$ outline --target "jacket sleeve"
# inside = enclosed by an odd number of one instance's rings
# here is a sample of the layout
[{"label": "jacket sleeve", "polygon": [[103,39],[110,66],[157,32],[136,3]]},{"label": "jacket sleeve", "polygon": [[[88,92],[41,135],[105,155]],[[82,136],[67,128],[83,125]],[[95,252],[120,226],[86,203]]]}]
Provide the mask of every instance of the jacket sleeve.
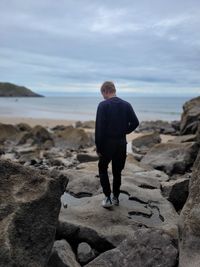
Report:
[{"label": "jacket sleeve", "polygon": [[106,125],[106,118],[105,109],[103,105],[99,104],[99,105],[97,109],[96,117],[95,132],[95,139],[96,149],[97,153],[101,153],[103,146],[105,137]]},{"label": "jacket sleeve", "polygon": [[138,127],[139,123],[139,121],[131,105],[128,105],[128,111],[127,118],[128,118],[127,125],[127,130],[126,134],[128,134],[132,132]]}]

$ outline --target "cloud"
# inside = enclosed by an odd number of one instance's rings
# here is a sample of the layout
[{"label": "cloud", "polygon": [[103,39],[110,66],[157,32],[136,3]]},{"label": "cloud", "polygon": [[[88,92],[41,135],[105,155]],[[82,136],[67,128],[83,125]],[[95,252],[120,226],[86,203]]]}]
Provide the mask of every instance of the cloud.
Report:
[{"label": "cloud", "polygon": [[194,0],[188,1],[174,1],[170,0],[166,2],[156,0],[152,0],[150,6],[148,0],[134,1],[128,0],[122,1],[116,0],[114,6],[110,1],[90,0],[80,1],[62,0],[58,2],[51,0],[36,1],[14,0],[9,1],[1,0],[0,5],[0,33],[1,37],[0,48],[0,80],[23,84],[37,91],[46,90],[55,91],[59,88],[66,91],[75,90],[94,90],[105,80],[113,80],[124,90],[133,91],[138,89],[142,92],[157,91],[163,92],[167,88],[169,92],[190,90],[197,93],[200,82],[199,71],[200,67],[199,54],[200,34],[198,28],[200,21],[200,3]]}]

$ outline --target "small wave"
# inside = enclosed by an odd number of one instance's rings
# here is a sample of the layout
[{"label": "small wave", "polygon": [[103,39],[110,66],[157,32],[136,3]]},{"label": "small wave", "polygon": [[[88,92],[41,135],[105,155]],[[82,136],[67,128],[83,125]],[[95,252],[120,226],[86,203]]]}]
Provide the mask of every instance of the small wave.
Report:
[{"label": "small wave", "polygon": [[175,115],[180,115],[181,113],[182,112],[168,111],[152,110],[138,110],[138,112],[146,113],[150,114],[148,113],[155,114],[160,114]]}]

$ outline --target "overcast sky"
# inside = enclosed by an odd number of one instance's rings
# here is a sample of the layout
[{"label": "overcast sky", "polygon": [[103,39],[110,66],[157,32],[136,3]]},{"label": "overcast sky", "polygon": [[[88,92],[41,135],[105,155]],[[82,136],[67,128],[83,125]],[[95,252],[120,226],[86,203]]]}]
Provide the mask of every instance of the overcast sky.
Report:
[{"label": "overcast sky", "polygon": [[116,83],[118,90],[145,93],[157,93],[200,94],[200,0],[194,0],[150,0],[61,0],[57,1],[53,0],[0,0],[0,81],[5,81],[27,86],[37,92],[94,91],[98,90],[101,83],[106,80],[111,80]]}]

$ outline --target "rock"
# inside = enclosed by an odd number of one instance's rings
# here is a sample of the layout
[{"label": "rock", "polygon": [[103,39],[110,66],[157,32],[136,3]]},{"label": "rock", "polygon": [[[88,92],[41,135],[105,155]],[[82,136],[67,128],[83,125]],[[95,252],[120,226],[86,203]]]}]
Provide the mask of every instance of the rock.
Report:
[{"label": "rock", "polygon": [[32,128],[26,123],[20,123],[16,125],[19,130],[25,132],[23,131],[30,132]]},{"label": "rock", "polygon": [[[62,125],[58,125],[56,126],[51,129],[53,131],[55,131],[62,130],[60,131],[65,130],[66,126]],[[71,126],[72,126],[72,125],[71,124]]]},{"label": "rock", "polygon": [[3,160],[0,160],[0,238],[0,260],[1,266],[45,266],[49,258],[54,241],[59,211],[60,211],[60,198],[66,186],[67,180],[65,176],[47,172],[40,172],[34,169],[22,166],[18,164]]},{"label": "rock", "polygon": [[89,153],[91,154],[85,153],[78,153],[77,155],[77,159],[80,163],[85,162],[97,161],[99,158],[96,154],[97,153]]},{"label": "rock", "polygon": [[143,155],[141,155],[141,154],[132,152],[132,154],[137,161],[141,161],[142,157],[143,159]]},{"label": "rock", "polygon": [[180,121],[173,121],[172,120],[171,125],[176,131],[178,134],[180,131]]},{"label": "rock", "polygon": [[141,188],[154,189],[159,189],[161,183],[166,181],[169,179],[168,175],[163,172],[156,170],[155,169],[147,171],[145,170],[133,172],[131,169],[131,171],[126,169],[123,173],[123,182],[127,182],[128,183],[130,182],[137,186]]},{"label": "rock", "polygon": [[24,134],[20,141],[19,140],[19,145],[27,143],[27,141],[31,139],[32,141],[32,145],[36,144],[40,146],[42,146],[44,145],[46,141],[48,141],[50,142],[49,145],[53,146],[54,144],[53,140],[50,134],[44,127],[37,125],[29,132]]},{"label": "rock", "polygon": [[132,140],[132,148],[133,152],[137,153],[141,153],[144,154],[152,147],[156,144],[160,143],[161,141],[161,140],[160,136],[158,132],[153,132],[151,133],[143,134],[143,135],[136,138]]},{"label": "rock", "polygon": [[65,146],[65,148],[70,149],[77,149],[75,150],[82,148],[94,145],[94,139],[92,135],[92,133],[87,133],[82,129],[77,129],[72,126],[69,126],[64,129],[65,130],[56,131],[55,133],[55,137],[57,138],[56,142],[58,146]]},{"label": "rock", "polygon": [[189,179],[187,178],[181,178],[177,180],[168,181],[170,182],[165,182],[161,183],[161,188],[163,196],[167,198],[174,206],[176,210],[177,211],[181,210],[183,207],[186,201],[188,196],[189,184]]},{"label": "rock", "polygon": [[82,122],[80,121],[76,121],[75,124],[76,129],[77,128],[81,128],[82,126]]},{"label": "rock", "polygon": [[199,195],[200,189],[200,153],[199,151],[197,158],[193,167],[193,171],[189,187],[189,195],[180,215],[179,226],[179,244],[180,256],[179,267],[189,267],[200,266],[200,253],[199,255],[200,247],[200,235],[199,237],[200,229],[200,193]]},{"label": "rock", "polygon": [[16,126],[10,124],[6,124],[0,123],[0,141],[5,141],[7,139],[13,139],[15,140],[19,134],[19,132],[20,132]]},{"label": "rock", "polygon": [[156,120],[158,121],[142,121],[136,131],[136,132],[140,132],[151,131],[149,132],[155,131],[164,134],[174,134],[176,131],[169,122],[160,120]]},{"label": "rock", "polygon": [[77,121],[75,125],[76,128],[81,128],[79,127],[83,128],[94,129],[95,127],[95,121],[91,120],[90,121],[86,121],[82,122],[81,121]]},{"label": "rock", "polygon": [[105,267],[109,266],[110,267],[128,267],[132,266],[143,267],[161,267],[159,266],[168,267],[173,267],[177,265],[178,250],[174,245],[171,237],[164,232],[159,230],[145,229],[141,229],[132,234],[125,240],[116,248],[105,252],[86,265],[84,266],[90,267],[94,267],[98,266]]},{"label": "rock", "polygon": [[55,242],[53,247],[51,256],[47,265],[47,267],[80,267],[79,263],[76,260],[76,259],[75,255],[70,246],[67,242],[66,240],[60,240]]},{"label": "rock", "polygon": [[168,141],[168,142],[173,143],[178,143],[191,142],[195,142],[197,139],[196,135],[192,134],[187,135],[179,136],[178,136],[173,139]]},{"label": "rock", "polygon": [[0,157],[5,154],[5,149],[4,148],[0,146]]},{"label": "rock", "polygon": [[200,145],[200,122],[199,122],[196,136],[196,139],[199,145]]},{"label": "rock", "polygon": [[21,146],[16,146],[13,150],[13,152],[15,152],[16,157],[21,164],[23,164],[27,162],[31,162],[32,160],[39,161],[41,159],[40,152],[40,151],[37,146],[30,146],[26,144]]},{"label": "rock", "polygon": [[[160,229],[164,229],[169,232],[172,236],[177,237],[177,223],[178,217],[171,203],[161,196],[160,190],[156,189],[153,190],[140,188],[136,186],[126,183],[122,187],[122,192],[129,192],[126,194],[121,192],[120,199],[120,206],[118,207],[114,206],[111,210],[102,209],[101,205],[104,195],[100,194],[90,197],[81,198],[78,204],[71,202],[68,203],[67,209],[61,208],[61,211],[59,219],[61,223],[69,223],[75,225],[80,225],[85,229],[86,227],[94,231],[103,238],[110,242],[113,246],[117,246],[122,241],[129,236],[131,232],[141,227],[147,228],[147,227]],[[91,241],[84,239],[84,241],[91,245],[91,247],[99,251],[94,245],[95,241],[89,233],[90,238],[94,241],[92,246]]]},{"label": "rock", "polygon": [[98,255],[97,252],[90,247],[90,245],[85,242],[83,242],[78,245],[77,254],[78,261],[79,261],[81,265],[85,265],[86,264],[92,260]]},{"label": "rock", "polygon": [[[66,174],[69,179],[67,190],[69,192],[75,196],[79,196],[82,194],[94,195],[98,194],[101,189],[101,186],[99,180],[96,176],[98,173],[97,169],[91,170],[90,171],[90,166],[94,166],[92,165],[87,163],[87,167],[80,170],[75,170],[71,169],[66,171]],[[94,165],[97,167],[97,164]]]},{"label": "rock", "polygon": [[195,160],[196,156],[198,152],[199,146],[197,143],[192,142],[189,142],[185,143],[176,144],[172,143],[163,143],[155,145],[142,159],[141,162],[150,165],[156,169],[164,171],[168,174],[171,175],[174,173],[183,173],[187,171],[193,164]]},{"label": "rock", "polygon": [[106,251],[107,250],[114,248],[114,246],[104,237],[99,234],[94,230],[88,227],[70,223],[66,221],[66,222],[59,221],[57,228],[56,235],[57,239],[63,239],[67,240],[75,252],[77,250],[80,243],[85,242],[90,245],[91,248],[95,250],[95,253],[101,253]]},{"label": "rock", "polygon": [[180,132],[182,135],[185,134],[195,134],[197,130],[198,124],[198,123],[200,120],[200,96],[187,101],[183,106],[183,112],[181,118]]}]

